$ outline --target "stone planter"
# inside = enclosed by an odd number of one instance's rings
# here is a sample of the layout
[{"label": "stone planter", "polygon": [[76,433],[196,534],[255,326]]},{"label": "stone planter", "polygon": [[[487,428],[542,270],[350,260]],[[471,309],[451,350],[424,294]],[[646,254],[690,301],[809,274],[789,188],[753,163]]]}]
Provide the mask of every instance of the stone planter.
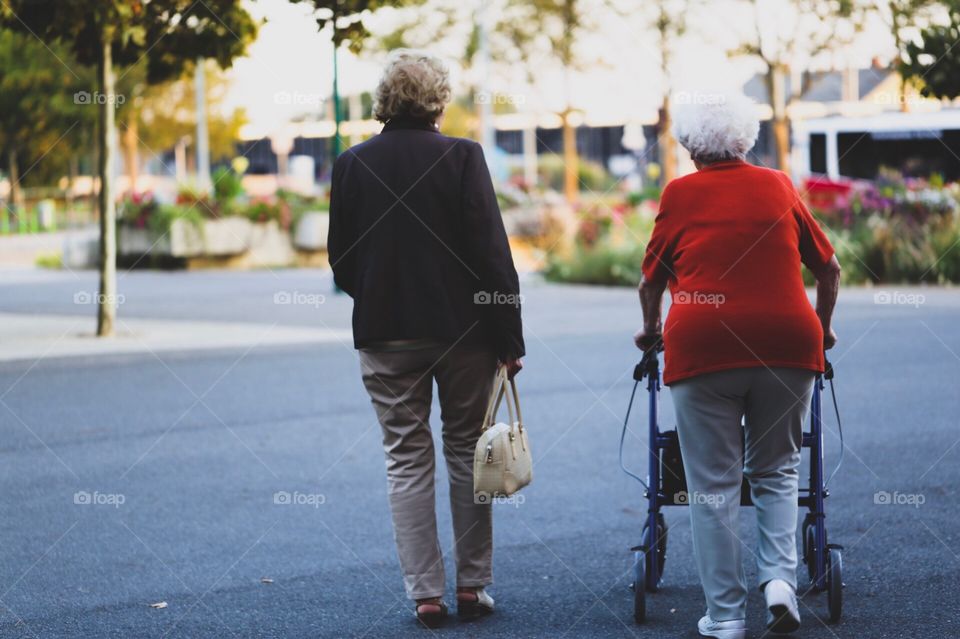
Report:
[{"label": "stone planter", "polygon": [[276,221],[270,221],[265,223],[256,223],[252,225],[250,236],[249,250],[245,256],[245,261],[248,266],[255,267],[285,266],[294,262],[295,254],[289,233],[282,230]]},{"label": "stone planter", "polygon": [[184,258],[204,256],[215,257],[236,255],[249,250],[253,224],[245,218],[235,217],[228,217],[220,219],[204,221],[201,227],[182,219],[175,220],[167,233],[158,235],[150,229],[121,226],[119,230],[119,249],[123,256],[154,254],[177,258]]},{"label": "stone planter", "polygon": [[294,246],[298,249],[309,251],[319,251],[326,250],[329,224],[329,213],[317,211],[303,214],[298,223],[294,233]]},{"label": "stone planter", "polygon": [[226,217],[216,220],[205,221],[202,230],[202,251],[204,255],[214,257],[236,255],[246,251],[250,248],[253,224],[249,219],[238,217]]}]

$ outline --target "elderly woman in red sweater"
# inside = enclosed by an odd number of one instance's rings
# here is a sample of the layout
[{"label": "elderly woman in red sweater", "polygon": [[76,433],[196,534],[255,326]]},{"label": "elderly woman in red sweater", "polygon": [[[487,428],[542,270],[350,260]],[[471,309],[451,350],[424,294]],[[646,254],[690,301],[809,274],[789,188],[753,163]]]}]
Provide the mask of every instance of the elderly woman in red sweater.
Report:
[{"label": "elderly woman in red sweater", "polygon": [[[758,519],[758,583],[766,598],[768,630],[793,633],[801,625],[796,600],[796,542],[798,475],[802,429],[808,410],[815,373],[824,369],[824,352],[837,342],[830,322],[839,286],[840,267],[830,243],[787,175],[779,171],[752,165],[744,159],[757,138],[758,120],[754,104],[741,96],[718,96],[718,100],[687,106],[676,114],[676,138],[690,153],[698,171],[670,182],[663,192],[654,230],[644,258],[640,297],[645,326],[634,338],[639,348],[648,349],[662,341],[665,352],[664,382],[671,388],[688,487],[695,554],[708,612],[697,624],[701,635],[722,639],[744,638],[747,584],[741,560],[741,542],[737,535],[742,476],[747,476]],[[802,279],[802,265],[817,278],[815,309],[808,299]],[[664,327],[661,323],[661,298],[668,285],[673,299]]]}]

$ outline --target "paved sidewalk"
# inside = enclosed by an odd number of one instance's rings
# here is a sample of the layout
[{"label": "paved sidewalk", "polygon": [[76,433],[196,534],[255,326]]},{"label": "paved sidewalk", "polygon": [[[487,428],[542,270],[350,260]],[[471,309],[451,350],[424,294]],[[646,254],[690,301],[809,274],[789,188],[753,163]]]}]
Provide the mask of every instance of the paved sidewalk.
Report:
[{"label": "paved sidewalk", "polygon": [[29,315],[10,313],[0,313],[0,361],[25,360],[53,357],[160,352],[164,351],[245,348],[291,344],[312,344],[337,342],[353,344],[350,330],[283,326],[271,324],[118,318],[116,336],[104,339],[95,337],[96,319],[92,314],[80,315]]}]

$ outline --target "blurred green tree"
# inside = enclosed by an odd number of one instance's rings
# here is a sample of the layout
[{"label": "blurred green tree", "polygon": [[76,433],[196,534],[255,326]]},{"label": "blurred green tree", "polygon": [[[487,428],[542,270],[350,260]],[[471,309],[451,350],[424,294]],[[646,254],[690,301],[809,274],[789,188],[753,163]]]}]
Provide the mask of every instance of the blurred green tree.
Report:
[{"label": "blurred green tree", "polygon": [[[36,170],[42,159],[46,165],[54,164],[62,169],[83,132],[91,128],[94,121],[92,110],[77,104],[74,96],[90,89],[92,74],[78,66],[67,49],[55,43],[49,49],[34,37],[0,29],[0,149],[2,153],[0,160],[7,173],[10,184],[9,208],[17,218],[25,209],[22,185],[29,176],[36,176],[40,171]],[[64,152],[52,153],[55,147]]]},{"label": "blurred green tree", "polygon": [[[907,52],[907,48],[911,43],[909,32],[916,29],[918,24],[929,19],[932,14],[942,7],[942,3],[935,0],[879,0],[877,4],[877,12],[890,31],[899,57],[897,61],[899,67]],[[906,98],[906,91],[908,79],[901,71],[901,79],[898,91],[898,100],[902,111],[908,111],[908,102]]]},{"label": "blurred green tree", "polygon": [[900,69],[904,78],[919,85],[921,94],[925,96],[951,100],[960,97],[960,47],[956,47],[960,39],[960,0],[951,0],[946,4],[948,9],[948,17],[944,24],[933,24],[922,29],[919,34],[920,42],[911,42],[906,45]]},{"label": "blurred green tree", "polygon": [[142,60],[146,67],[146,82],[155,83],[179,77],[200,57],[212,58],[223,68],[229,67],[255,37],[257,26],[240,0],[111,0],[6,0],[0,7],[0,25],[34,36],[46,44],[57,41],[70,49],[81,65],[95,66],[97,70],[97,90],[88,100],[97,106],[99,116],[98,141],[99,208],[101,236],[97,335],[113,335],[116,312],[116,208],[112,172],[112,140],[116,134],[116,108],[121,99],[116,90],[114,66],[132,66]]}]

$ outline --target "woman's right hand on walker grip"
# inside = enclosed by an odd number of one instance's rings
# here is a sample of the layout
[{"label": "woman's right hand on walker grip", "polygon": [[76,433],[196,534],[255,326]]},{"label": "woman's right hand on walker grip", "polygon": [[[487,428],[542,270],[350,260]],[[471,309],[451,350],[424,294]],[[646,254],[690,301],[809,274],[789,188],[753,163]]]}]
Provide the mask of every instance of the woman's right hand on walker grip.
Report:
[{"label": "woman's right hand on walker grip", "polygon": [[641,329],[634,334],[634,341],[636,346],[645,352],[655,347],[661,348],[662,340],[662,332],[658,330],[656,331],[649,331],[645,329]]},{"label": "woman's right hand on walker grip", "polygon": [[838,341],[838,337],[835,331],[831,328],[824,331],[824,335],[823,346],[824,350],[828,350],[834,347]]}]

